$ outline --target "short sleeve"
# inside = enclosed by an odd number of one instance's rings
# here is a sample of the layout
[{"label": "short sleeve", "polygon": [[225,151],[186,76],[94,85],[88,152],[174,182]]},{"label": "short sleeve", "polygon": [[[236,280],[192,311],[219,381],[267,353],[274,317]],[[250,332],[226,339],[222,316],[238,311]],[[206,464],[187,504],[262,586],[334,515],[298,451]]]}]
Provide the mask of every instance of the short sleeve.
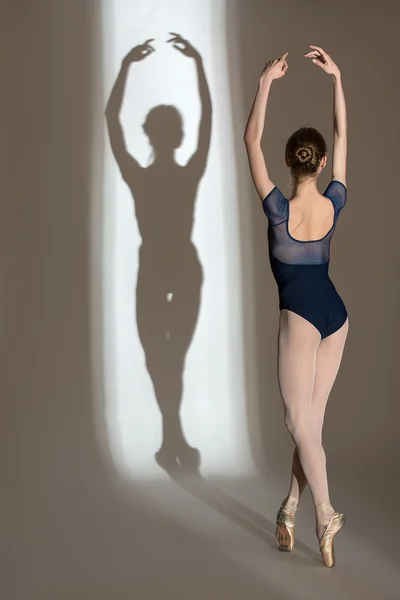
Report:
[{"label": "short sleeve", "polygon": [[332,180],[329,184],[326,190],[323,195],[329,198],[332,202],[335,208],[336,214],[339,214],[345,205],[347,198],[347,189],[344,184],[336,180]]},{"label": "short sleeve", "polygon": [[264,199],[262,203],[263,209],[265,214],[272,225],[277,225],[281,223],[287,219],[288,215],[288,202],[287,200],[276,186],[271,190],[271,191]]}]

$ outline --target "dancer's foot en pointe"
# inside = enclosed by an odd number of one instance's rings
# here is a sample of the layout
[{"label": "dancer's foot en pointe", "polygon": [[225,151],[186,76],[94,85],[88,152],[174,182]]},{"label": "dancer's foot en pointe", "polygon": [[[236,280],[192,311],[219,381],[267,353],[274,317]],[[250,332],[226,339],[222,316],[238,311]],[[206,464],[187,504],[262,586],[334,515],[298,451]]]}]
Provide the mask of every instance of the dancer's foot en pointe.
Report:
[{"label": "dancer's foot en pointe", "polygon": [[333,567],[335,563],[335,558],[334,537],[344,525],[345,519],[343,513],[339,513],[334,510],[329,501],[316,506],[317,530],[317,534],[319,542],[321,555],[323,562],[326,567]]},{"label": "dancer's foot en pointe", "polygon": [[295,538],[295,515],[298,504],[298,498],[289,495],[282,503],[278,512],[276,522],[276,528],[275,537],[280,551],[286,552],[290,552],[293,550]]}]

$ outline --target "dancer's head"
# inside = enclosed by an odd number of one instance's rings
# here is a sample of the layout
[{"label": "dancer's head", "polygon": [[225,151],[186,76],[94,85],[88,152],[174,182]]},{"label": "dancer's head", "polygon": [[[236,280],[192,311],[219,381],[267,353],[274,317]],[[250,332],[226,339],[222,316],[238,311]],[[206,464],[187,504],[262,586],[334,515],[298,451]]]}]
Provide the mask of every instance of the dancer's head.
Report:
[{"label": "dancer's head", "polygon": [[316,179],[322,170],[326,165],[327,160],[326,151],[326,143],[324,138],[315,128],[307,127],[302,127],[291,135],[287,142],[285,152],[285,158],[286,164],[290,167],[293,180],[296,184],[309,179]]},{"label": "dancer's head", "polygon": [[155,152],[166,152],[170,153],[181,145],[183,137],[183,125],[181,115],[177,108],[171,105],[159,105],[150,110],[143,125],[143,129],[149,139],[151,145]]}]

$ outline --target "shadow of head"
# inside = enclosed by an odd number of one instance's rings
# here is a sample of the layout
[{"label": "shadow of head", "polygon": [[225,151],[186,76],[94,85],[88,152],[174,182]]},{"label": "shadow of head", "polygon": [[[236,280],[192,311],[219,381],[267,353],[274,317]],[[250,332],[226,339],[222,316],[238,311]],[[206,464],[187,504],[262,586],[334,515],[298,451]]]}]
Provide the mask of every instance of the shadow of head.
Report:
[{"label": "shadow of head", "polygon": [[171,153],[181,145],[184,136],[182,115],[177,108],[171,105],[160,105],[151,109],[147,115],[143,125],[143,129],[149,140],[149,141],[155,152]]}]

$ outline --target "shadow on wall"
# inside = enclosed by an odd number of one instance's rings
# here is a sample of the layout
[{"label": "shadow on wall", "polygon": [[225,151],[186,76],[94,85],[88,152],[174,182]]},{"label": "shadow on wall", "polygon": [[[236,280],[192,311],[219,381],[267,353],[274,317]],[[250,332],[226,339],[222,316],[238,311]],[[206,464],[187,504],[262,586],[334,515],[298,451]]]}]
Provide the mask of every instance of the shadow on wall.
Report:
[{"label": "shadow on wall", "polygon": [[186,355],[191,343],[199,315],[203,274],[196,248],[191,239],[197,190],[206,167],[211,135],[212,107],[210,94],[200,54],[187,40],[176,34],[171,40],[175,48],[194,62],[197,72],[201,109],[197,149],[185,166],[175,163],[175,151],[181,144],[183,136],[183,124],[181,114],[174,106],[156,106],[146,116],[143,128],[153,149],[153,162],[144,169],[127,150],[120,114],[127,76],[134,77],[134,63],[145,59],[154,50],[149,42],[133,48],[124,59],[107,105],[106,114],[111,147],[123,178],[131,190],[142,243],[139,252],[139,267],[136,294],[136,306],[138,331],[145,354],[147,368],[153,383],[155,395],[162,415],[163,433],[162,445],[156,456],[157,463],[167,468],[177,464],[196,469],[200,462],[200,452],[186,442],[180,417],[180,410],[183,393],[183,377]]}]

